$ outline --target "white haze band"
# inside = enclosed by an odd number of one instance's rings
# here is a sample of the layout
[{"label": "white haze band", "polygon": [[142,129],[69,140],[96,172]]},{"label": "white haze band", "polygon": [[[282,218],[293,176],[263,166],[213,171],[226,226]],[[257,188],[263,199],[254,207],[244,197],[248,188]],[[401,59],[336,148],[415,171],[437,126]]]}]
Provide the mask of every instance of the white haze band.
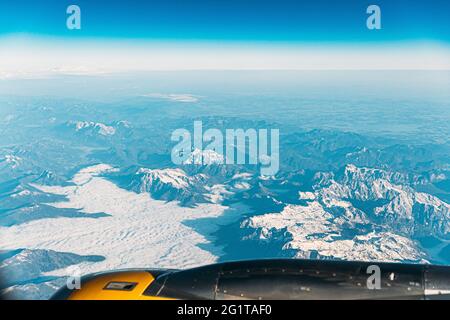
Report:
[{"label": "white haze band", "polygon": [[[251,128],[246,130],[240,129],[225,129],[225,137],[221,130],[212,128],[203,132],[203,126],[202,121],[194,121],[193,137],[189,130],[181,128],[174,130],[171,136],[171,140],[178,143],[172,148],[171,157],[173,164],[180,165],[188,163],[198,165],[216,164],[223,165],[260,165],[260,174],[266,176],[273,176],[279,171],[279,129],[255,129]],[[201,157],[194,157],[194,152],[201,152]],[[203,147],[204,142],[208,145]]]}]

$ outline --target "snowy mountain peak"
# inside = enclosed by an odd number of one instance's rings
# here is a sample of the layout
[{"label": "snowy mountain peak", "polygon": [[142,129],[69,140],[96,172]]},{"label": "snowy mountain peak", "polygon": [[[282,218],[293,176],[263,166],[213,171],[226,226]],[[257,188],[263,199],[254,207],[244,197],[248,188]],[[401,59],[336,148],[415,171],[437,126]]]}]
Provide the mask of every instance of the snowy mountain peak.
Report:
[{"label": "snowy mountain peak", "polygon": [[90,130],[94,132],[103,136],[111,136],[115,134],[116,130],[113,126],[109,126],[105,124],[97,122],[87,121],[77,121],[75,122],[69,122],[70,125],[74,125],[77,132],[85,131]]},{"label": "snowy mountain peak", "polygon": [[194,149],[189,155],[187,159],[182,163],[187,165],[191,164],[202,165],[223,164],[225,163],[223,155],[222,155],[218,153],[213,150],[204,150]]},{"label": "snowy mountain peak", "polygon": [[171,169],[153,169],[141,168],[136,173],[136,179],[133,179],[131,186],[132,189],[138,192],[147,192],[151,194],[154,199],[162,199],[170,201],[176,200],[183,204],[189,205],[193,205],[199,202],[207,202],[205,196],[206,188],[205,190],[206,175],[202,174],[198,174],[190,176],[183,170],[179,168]]},{"label": "snowy mountain peak", "polygon": [[141,180],[144,186],[154,186],[158,184],[169,185],[176,189],[183,189],[188,187],[190,183],[190,179],[185,172],[181,169],[153,169],[141,168],[135,173],[142,176]]},{"label": "snowy mountain peak", "polygon": [[0,159],[0,163],[3,162],[7,163],[12,169],[14,169],[18,167],[21,163],[22,162],[22,158],[19,157],[11,154],[7,154],[2,158],[4,159]]}]

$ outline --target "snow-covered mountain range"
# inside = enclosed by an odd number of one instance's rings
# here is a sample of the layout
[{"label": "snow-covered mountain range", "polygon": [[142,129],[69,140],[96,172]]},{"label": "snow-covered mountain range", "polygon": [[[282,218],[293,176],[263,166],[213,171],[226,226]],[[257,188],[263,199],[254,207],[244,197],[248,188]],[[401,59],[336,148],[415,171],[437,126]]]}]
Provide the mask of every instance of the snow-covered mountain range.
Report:
[{"label": "snow-covered mountain range", "polygon": [[270,213],[249,218],[242,223],[243,228],[256,229],[248,238],[266,241],[281,241],[283,250],[290,250],[297,257],[340,258],[338,259],[357,260],[410,261],[418,262],[426,260],[427,256],[414,239],[425,236],[432,236],[445,241],[450,237],[450,205],[431,195],[421,192],[417,192],[409,186],[402,184],[406,181],[402,175],[378,169],[360,168],[353,165],[348,165],[338,174],[318,172],[313,178],[312,191],[299,192],[299,198],[307,203],[300,205],[287,204],[280,213]]}]

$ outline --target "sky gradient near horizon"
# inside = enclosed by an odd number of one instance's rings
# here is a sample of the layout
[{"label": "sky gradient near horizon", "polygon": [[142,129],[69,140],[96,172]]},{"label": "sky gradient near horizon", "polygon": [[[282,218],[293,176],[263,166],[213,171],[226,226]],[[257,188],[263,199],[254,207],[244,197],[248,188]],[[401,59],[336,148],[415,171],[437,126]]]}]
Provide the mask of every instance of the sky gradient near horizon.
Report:
[{"label": "sky gradient near horizon", "polygon": [[[313,1],[273,0],[160,0],[148,1],[130,0],[126,1],[110,0],[22,0],[10,1],[0,0],[0,60],[0,76],[19,72],[44,72],[48,70],[77,70],[81,72],[169,69],[328,69],[450,69],[450,23],[448,17],[450,2],[446,0],[425,1],[389,0],[317,0]],[[382,30],[370,30],[366,27],[367,7],[375,3],[381,7]],[[67,8],[72,3],[81,7],[81,30],[70,30],[66,28]]]}]

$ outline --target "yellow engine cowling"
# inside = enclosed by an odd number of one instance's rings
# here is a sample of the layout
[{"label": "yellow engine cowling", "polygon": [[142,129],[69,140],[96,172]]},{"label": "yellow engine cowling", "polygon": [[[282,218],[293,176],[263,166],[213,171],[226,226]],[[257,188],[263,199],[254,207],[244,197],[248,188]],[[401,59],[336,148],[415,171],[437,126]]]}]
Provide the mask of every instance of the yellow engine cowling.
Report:
[{"label": "yellow engine cowling", "polygon": [[79,300],[160,300],[165,298],[150,296],[143,294],[147,287],[154,281],[155,277],[148,271],[118,271],[120,272],[106,273],[94,275],[87,278],[81,278],[81,289],[68,289],[67,286],[61,288],[53,298],[56,299]]}]

